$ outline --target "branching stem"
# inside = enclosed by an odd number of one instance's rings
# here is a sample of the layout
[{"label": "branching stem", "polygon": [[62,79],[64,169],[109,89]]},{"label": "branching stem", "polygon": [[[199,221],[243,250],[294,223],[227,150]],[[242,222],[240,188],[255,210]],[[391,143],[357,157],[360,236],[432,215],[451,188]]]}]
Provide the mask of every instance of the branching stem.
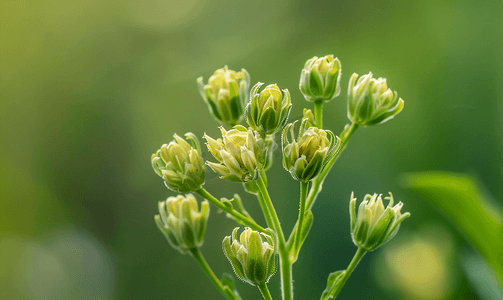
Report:
[{"label": "branching stem", "polygon": [[261,232],[266,232],[264,228],[254,222],[244,215],[226,206],[220,201],[209,193],[208,191],[203,188],[200,189],[195,192],[197,193],[219,208],[227,213],[228,213],[247,226],[248,226],[254,230]]},{"label": "branching stem", "polygon": [[[199,264],[207,276],[214,285],[222,294],[227,300],[229,296],[225,291],[225,289],[223,285],[216,275],[214,273],[202,254],[199,248],[193,248],[189,250],[191,254]],[[234,296],[236,300],[238,298]]]},{"label": "branching stem", "polygon": [[292,300],[293,298],[292,270],[291,264],[289,259],[289,255],[284,235],[276,212],[270,197],[267,190],[263,177],[262,176],[257,180],[257,184],[262,198],[265,204],[266,209],[271,217],[273,225],[273,229],[276,233],[278,237],[278,248],[280,257],[280,261],[281,283],[283,300]]},{"label": "branching stem", "polygon": [[332,296],[333,294],[333,299],[336,299],[342,288],[346,282],[353,271],[356,267],[367,251],[362,248],[358,248],[358,249],[350,263],[348,267],[342,276],[342,277],[336,286],[335,290],[330,292]]}]

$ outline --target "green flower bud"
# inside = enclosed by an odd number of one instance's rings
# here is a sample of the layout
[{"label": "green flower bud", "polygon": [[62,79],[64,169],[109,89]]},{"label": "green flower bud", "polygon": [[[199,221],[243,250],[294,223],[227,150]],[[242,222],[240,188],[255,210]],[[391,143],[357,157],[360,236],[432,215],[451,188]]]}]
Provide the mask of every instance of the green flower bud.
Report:
[{"label": "green flower bud", "polygon": [[404,105],[404,100],[398,98],[397,92],[387,88],[386,79],[382,78],[374,79],[371,72],[358,78],[358,74],[354,73],[350,79],[348,90],[348,118],[353,122],[361,126],[365,126],[384,123],[392,118],[402,110]]},{"label": "green flower bud", "polygon": [[257,180],[260,174],[260,170],[263,169],[266,161],[267,151],[266,143],[257,132],[251,129],[240,125],[235,125],[232,130],[227,131],[221,125],[220,129],[222,134],[222,138],[213,139],[205,134],[206,144],[211,154],[217,159],[219,163],[205,162],[210,166],[213,171],[221,176],[220,178],[235,182],[245,182]]},{"label": "green flower bud", "polygon": [[185,134],[187,142],[176,134],[174,136],[175,139],[168,144],[162,145],[160,149],[152,155],[151,160],[152,166],[157,175],[163,178],[167,187],[174,191],[184,193],[196,191],[204,184],[205,176],[205,167],[201,158],[201,152],[198,139],[191,133]]},{"label": "green flower bud", "polygon": [[306,100],[311,101],[321,100],[324,101],[328,101],[338,96],[340,92],[341,64],[339,60],[332,55],[329,55],[319,58],[315,56],[307,61],[301,73],[301,77],[299,87]]},{"label": "green flower bud", "polygon": [[209,215],[209,202],[205,199],[201,204],[201,211],[198,210],[198,204],[196,198],[191,194],[185,196],[179,195],[175,197],[170,197],[165,201],[159,202],[159,215],[155,215],[155,221],[160,231],[164,234],[171,246],[180,251],[182,254],[191,249],[202,246],[206,230],[207,219]]},{"label": "green flower bud", "polygon": [[285,124],[288,118],[292,106],[290,94],[287,89],[283,89],[283,94],[276,84],[269,85],[259,93],[257,92],[264,83],[258,82],[252,89],[250,95],[251,100],[246,107],[246,119],[249,126],[263,135],[266,134],[273,134],[280,130]]},{"label": "green flower bud", "polygon": [[[341,145],[341,140],[329,130],[324,130],[313,126],[308,117],[302,119],[296,141],[294,133],[294,129],[296,121],[285,126],[282,134],[283,166],[291,174],[293,178],[299,181],[306,182],[315,179],[321,172],[326,164],[340,151]],[[287,137],[290,132],[290,139]]]},{"label": "green flower bud", "polygon": [[304,108],[303,113],[303,120],[306,119],[307,124],[305,125],[309,128],[310,127],[317,127],[315,120],[315,118],[313,112],[309,109]]},{"label": "green flower bud", "polygon": [[380,195],[375,194],[371,195],[367,194],[358,209],[358,216],[356,213],[356,199],[353,192],[351,196],[350,207],[351,230],[352,238],[355,245],[368,251],[372,251],[384,244],[394,237],[399,230],[400,224],[403,220],[410,216],[409,212],[402,214],[400,211],[403,205],[402,201],[393,207],[393,197],[390,191],[389,196],[384,198],[389,200],[389,204],[385,209]]},{"label": "green flower bud", "polygon": [[230,71],[226,65],[224,68],[216,70],[214,74],[209,79],[206,85],[203,82],[203,77],[199,77],[197,80],[199,87],[200,93],[207,104],[211,113],[221,124],[233,126],[239,122],[243,114],[244,105],[248,102],[248,97],[250,82],[250,77],[247,71],[243,68],[240,72]]},{"label": "green flower bud", "polygon": [[270,234],[260,233],[247,227],[241,234],[238,240],[237,235],[239,226],[233,230],[232,235],[224,238],[223,243],[223,250],[225,255],[231,264],[238,278],[252,285],[261,285],[268,282],[269,278],[275,273],[276,267],[277,242],[275,240],[275,233],[270,229],[266,229]]}]

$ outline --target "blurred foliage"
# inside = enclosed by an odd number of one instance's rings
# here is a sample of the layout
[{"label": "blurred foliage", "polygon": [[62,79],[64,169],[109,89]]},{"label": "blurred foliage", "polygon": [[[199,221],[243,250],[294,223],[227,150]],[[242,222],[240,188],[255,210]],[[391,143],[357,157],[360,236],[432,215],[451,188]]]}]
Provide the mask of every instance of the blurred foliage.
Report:
[{"label": "blurred foliage", "polygon": [[[291,119],[300,118],[304,107],[312,108],[298,90],[300,72],[307,58],[334,53],[342,62],[341,96],[325,105],[324,126],[338,134],[347,122],[346,102],[347,82],[353,72],[385,77],[406,103],[402,114],[384,125],[358,130],[330,175],[313,210],[314,224],[294,270],[296,299],[308,299],[324,290],[328,274],[346,267],[356,249],[350,240],[348,206],[351,190],[360,198],[367,193],[391,191],[413,216],[404,228],[414,229],[427,220],[450,224],[432,207],[417,199],[414,192],[399,190],[398,174],[436,169],[478,174],[496,199],[503,199],[502,171],[503,161],[503,43],[503,2],[466,0],[414,1],[250,1],[210,0],[160,1],[111,0],[63,1],[6,0],[0,3],[0,285],[1,299],[54,299],[71,289],[65,298],[160,299],[221,299],[218,293],[190,257],[171,249],[153,221],[158,202],[172,195],[150,168],[150,155],[177,132],[216,135],[219,130],[198,93],[196,77],[209,77],[217,68],[248,69],[252,82],[275,83],[290,90],[293,104]],[[295,223],[298,205],[298,185],[277,162],[270,171],[270,184],[280,188],[270,191],[286,231]],[[365,257],[341,293],[341,299],[401,299],[399,295],[390,295],[373,280],[368,267],[388,245]],[[234,227],[233,221],[213,212],[209,220],[206,241],[202,250],[218,275],[231,270],[221,250],[221,241]],[[238,191],[252,216],[260,216],[258,203],[237,184],[228,183],[209,175],[205,187],[218,197],[229,197]],[[476,298],[468,284],[461,284],[452,299],[472,299]],[[255,288],[236,282],[243,299],[260,298]],[[79,280],[95,271],[81,269],[81,263],[100,270],[97,282]],[[279,275],[271,278],[271,294],[279,300]],[[465,242],[454,233],[454,247],[464,247]]]},{"label": "blurred foliage", "polygon": [[395,243],[384,249],[375,260],[373,271],[375,279],[390,293],[394,293],[404,299],[451,299],[459,285],[461,276],[456,262],[458,257],[453,238],[448,229],[437,223],[425,223],[415,232],[403,228]]},{"label": "blurred foliage", "polygon": [[418,192],[426,199],[442,211],[458,228],[481,254],[492,267],[498,276],[503,288],[503,210],[498,206],[488,200],[474,178],[466,175],[443,172],[424,172],[426,173],[408,174],[404,176],[404,181],[406,186]]}]

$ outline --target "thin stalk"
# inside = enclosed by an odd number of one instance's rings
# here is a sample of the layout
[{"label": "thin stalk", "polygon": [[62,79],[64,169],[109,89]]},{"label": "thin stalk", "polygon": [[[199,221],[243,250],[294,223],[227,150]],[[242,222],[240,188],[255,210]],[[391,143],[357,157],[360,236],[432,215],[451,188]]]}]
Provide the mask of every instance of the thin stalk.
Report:
[{"label": "thin stalk", "polygon": [[356,267],[367,251],[362,248],[358,248],[358,249],[348,267],[342,276],[339,283],[337,285],[335,290],[330,293],[333,295],[333,299],[335,299],[338,295],[351,274]]},{"label": "thin stalk", "polygon": [[[274,228],[273,223],[274,225],[273,220],[266,203],[264,197],[263,197],[261,192],[259,192],[259,194],[257,196],[258,199],[265,218],[266,220],[267,226],[270,228]],[[260,175],[266,182],[266,173],[264,169],[261,170],[261,175]],[[258,183],[255,183],[257,186],[258,188]]]},{"label": "thin stalk", "polygon": [[289,252],[287,248],[285,238],[278,217],[267,190],[264,180],[261,175],[257,181],[257,185],[263,199],[265,203],[266,208],[272,219],[273,225],[273,230],[277,233],[278,238],[280,261],[281,284],[283,300],[293,300],[292,268],[289,258]]},{"label": "thin stalk", "polygon": [[266,283],[265,283],[261,285],[258,285],[258,287],[264,299],[265,300],[273,300]]},{"label": "thin stalk", "polygon": [[254,222],[247,217],[240,213],[232,209],[230,209],[217,199],[213,196],[206,190],[203,188],[200,189],[195,192],[197,193],[219,208],[227,213],[228,213],[244,224],[248,226],[254,230],[262,232],[266,232],[264,228]]},{"label": "thin stalk", "polygon": [[297,231],[295,241],[295,249],[300,249],[301,243],[301,235],[304,216],[305,212],[307,195],[308,189],[308,182],[300,182],[300,200],[299,215],[298,220],[299,226],[298,224]]},{"label": "thin stalk", "polygon": [[[228,295],[226,294],[225,289],[223,285],[218,278],[214,273],[202,254],[199,248],[193,248],[189,250],[191,251],[190,252],[195,259],[199,264],[203,270],[210,280],[214,285],[222,294],[227,300]],[[239,299],[236,296],[235,299]]]},{"label": "thin stalk", "polygon": [[259,189],[265,205],[267,210],[271,217],[272,221],[273,228],[277,235],[278,235],[279,245],[280,247],[285,245],[285,239],[277,214],[273,205],[262,177],[258,177],[260,178],[257,181],[257,185]]},{"label": "thin stalk", "polygon": [[321,129],[323,128],[323,100],[315,100],[314,103],[314,113],[316,125]]},{"label": "thin stalk", "polygon": [[264,217],[266,220],[267,226],[270,228],[274,228],[273,223],[273,221],[268,209],[267,208],[267,203],[266,205],[264,198],[260,195],[262,194],[258,194],[257,197],[259,201],[259,203],[264,215]]}]

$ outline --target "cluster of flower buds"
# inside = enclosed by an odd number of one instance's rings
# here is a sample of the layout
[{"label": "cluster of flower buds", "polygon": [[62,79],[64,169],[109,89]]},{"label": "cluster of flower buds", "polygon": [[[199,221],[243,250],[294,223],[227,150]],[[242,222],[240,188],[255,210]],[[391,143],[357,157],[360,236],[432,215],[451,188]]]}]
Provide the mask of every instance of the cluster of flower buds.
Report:
[{"label": "cluster of flower buds", "polygon": [[282,92],[276,84],[269,85],[259,93],[257,92],[263,83],[259,82],[251,89],[250,96],[251,100],[246,107],[246,119],[249,126],[263,135],[263,136],[273,134],[282,129],[287,121],[292,105],[289,91],[286,89]]},{"label": "cluster of flower buds", "polygon": [[390,200],[388,205],[385,209],[380,195],[374,194],[373,195],[367,194],[358,209],[358,214],[356,214],[356,199],[352,192],[350,204],[350,218],[352,239],[356,246],[368,251],[372,251],[384,244],[394,237],[398,231],[401,222],[411,215],[408,212],[403,214],[400,211],[404,203],[400,202],[394,206],[393,195],[389,193],[390,196],[384,198]]},{"label": "cluster of flower buds", "polygon": [[339,60],[331,55],[327,55],[319,58],[315,56],[307,61],[301,73],[301,77],[299,87],[306,100],[311,101],[315,101],[319,100],[324,101],[328,101],[338,96],[340,92],[341,64]]},{"label": "cluster of flower buds", "polygon": [[164,234],[171,246],[180,251],[182,254],[191,249],[202,246],[206,230],[207,219],[209,215],[209,203],[205,199],[201,204],[201,209],[199,212],[197,200],[191,193],[185,196],[179,195],[176,197],[170,197],[165,201],[159,203],[159,215],[155,215],[155,221],[160,231]]},{"label": "cluster of flower buds", "polygon": [[[283,166],[291,174],[293,178],[299,181],[306,182],[315,179],[321,172],[330,159],[336,155],[340,150],[341,144],[341,140],[329,130],[325,130],[312,126],[312,114],[310,110],[304,110],[305,117],[302,120],[296,140],[294,132],[295,122],[285,126],[282,134]],[[290,140],[287,136],[290,135]]]},{"label": "cluster of flower buds", "polygon": [[397,92],[387,88],[386,78],[380,78],[376,79],[372,78],[372,73],[367,74],[358,78],[358,74],[354,73],[350,79],[348,90],[348,118],[353,122],[361,126],[365,126],[383,123],[392,118],[403,109],[404,104],[403,100],[398,98]]},{"label": "cluster of flower buds", "polygon": [[201,158],[201,151],[198,139],[193,133],[187,133],[186,136],[187,141],[175,134],[174,140],[167,144],[162,145],[160,149],[152,155],[151,160],[152,166],[157,175],[163,178],[167,187],[172,190],[177,192],[186,193],[196,191],[204,184],[205,176],[205,167]]},{"label": "cluster of flower buds", "polygon": [[257,180],[260,174],[260,170],[264,168],[267,154],[267,149],[265,141],[260,136],[257,132],[250,128],[246,128],[240,125],[236,125],[232,129],[228,131],[221,127],[222,138],[213,139],[205,134],[204,137],[207,141],[206,145],[211,153],[219,163],[207,162],[213,171],[218,174],[224,179],[235,182],[247,182]]},{"label": "cluster of flower buds", "polygon": [[260,233],[249,228],[245,228],[238,239],[237,235],[239,227],[233,229],[232,236],[224,237],[223,244],[223,250],[225,255],[231,264],[238,278],[250,284],[259,286],[267,282],[275,272],[276,268],[276,262],[277,244],[274,232],[270,229],[266,229],[270,234]]},{"label": "cluster of flower buds", "polygon": [[250,77],[247,71],[243,69],[239,72],[229,70],[226,65],[224,68],[216,70],[214,74],[209,79],[206,85],[203,82],[203,77],[199,77],[197,80],[199,87],[200,93],[207,104],[211,113],[221,124],[233,126],[239,122],[243,114],[244,106],[248,101],[248,97],[250,82]]}]

